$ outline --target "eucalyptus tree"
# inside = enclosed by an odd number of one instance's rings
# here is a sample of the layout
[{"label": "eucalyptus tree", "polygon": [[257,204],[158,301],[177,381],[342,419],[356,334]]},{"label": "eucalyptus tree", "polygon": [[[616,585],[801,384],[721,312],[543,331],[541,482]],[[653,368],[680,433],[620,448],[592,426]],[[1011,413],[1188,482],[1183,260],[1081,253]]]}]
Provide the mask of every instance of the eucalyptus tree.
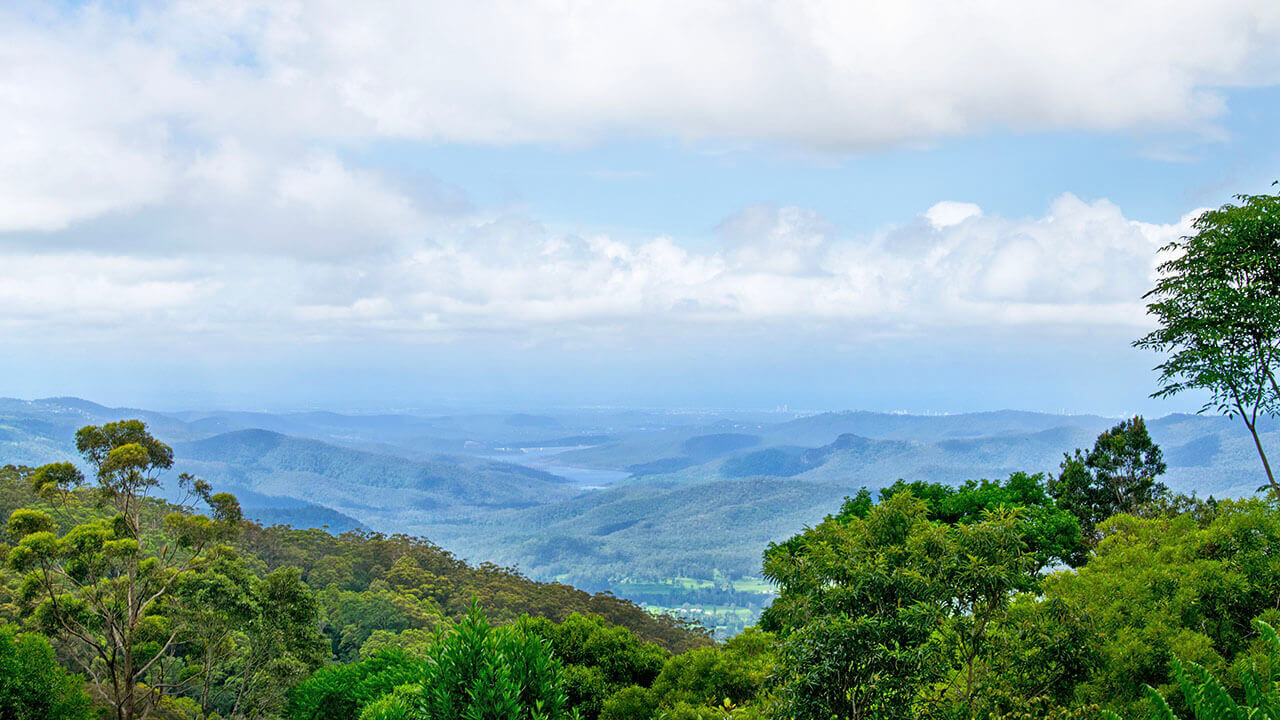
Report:
[{"label": "eucalyptus tree", "polygon": [[1209,398],[1200,411],[1214,410],[1230,417],[1241,417],[1250,432],[1272,490],[1280,496],[1280,490],[1266,454],[1258,429],[1259,419],[1280,414],[1280,388],[1276,376],[1280,369],[1280,195],[1237,195],[1238,204],[1228,204],[1200,215],[1193,224],[1194,232],[1161,248],[1173,256],[1158,267],[1159,279],[1147,296],[1149,313],[1159,321],[1159,327],[1133,344],[1170,355],[1158,368],[1162,387],[1152,397],[1166,397],[1190,390],[1208,391]]},{"label": "eucalyptus tree", "polygon": [[210,516],[171,511],[172,507],[151,497],[173,462],[172,450],[149,433],[142,421],[130,420],[82,428],[76,435],[76,446],[95,475],[88,491],[73,492],[87,483],[82,471],[68,462],[43,466],[32,473],[32,486],[60,512],[68,512],[86,500],[102,506],[96,520],[76,524],[59,537],[52,515],[29,507],[12,512],[7,530],[18,542],[8,555],[9,566],[23,575],[21,598],[32,606],[35,625],[64,642],[68,654],[84,670],[99,698],[111,707],[117,720],[147,718],[158,706],[163,695],[179,693],[199,676],[182,677],[176,655],[190,626],[183,620],[194,615],[178,588],[199,569],[207,556],[238,529],[241,518],[238,502],[230,494],[213,494],[207,482],[183,473],[179,484],[211,509]]}]

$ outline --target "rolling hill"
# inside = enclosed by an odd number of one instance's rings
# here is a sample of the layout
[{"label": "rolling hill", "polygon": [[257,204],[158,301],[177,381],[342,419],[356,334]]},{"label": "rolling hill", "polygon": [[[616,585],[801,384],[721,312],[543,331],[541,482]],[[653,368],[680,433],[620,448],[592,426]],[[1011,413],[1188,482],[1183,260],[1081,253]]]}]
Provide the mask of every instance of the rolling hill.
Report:
[{"label": "rolling hill", "polygon": [[[532,576],[603,588],[621,577],[754,573],[764,546],[822,518],[859,487],[880,488],[898,479],[958,482],[974,478],[1000,478],[1016,471],[1055,472],[1064,453],[1087,445],[1116,419],[1013,411],[934,416],[855,412],[796,414],[591,410],[550,412],[350,415],[337,413],[161,412],[104,406],[71,397],[31,401],[0,399],[0,462],[35,464],[74,457],[73,431],[85,424],[138,416],[176,450],[176,467],[199,474],[240,496],[251,516],[272,522],[423,534],[473,560],[517,565]],[[1217,496],[1250,494],[1259,483],[1257,458],[1243,427],[1224,418],[1177,414],[1147,421],[1154,439],[1164,447],[1170,470],[1164,480],[1176,490]],[[1280,438],[1272,422],[1264,440],[1275,448]]]}]

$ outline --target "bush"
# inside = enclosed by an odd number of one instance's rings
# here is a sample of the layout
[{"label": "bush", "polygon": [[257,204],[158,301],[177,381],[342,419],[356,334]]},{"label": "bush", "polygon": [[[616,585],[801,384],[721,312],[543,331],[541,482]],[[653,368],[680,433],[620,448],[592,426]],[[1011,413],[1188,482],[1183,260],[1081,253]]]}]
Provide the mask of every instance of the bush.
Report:
[{"label": "bush", "polygon": [[289,718],[293,720],[434,720],[438,718],[474,718],[488,720],[559,720],[567,715],[561,665],[553,656],[549,643],[529,630],[525,621],[493,629],[475,602],[466,617],[449,630],[441,632],[425,657],[414,657],[402,651],[384,651],[362,662],[322,669],[292,692]]},{"label": "bush", "polygon": [[[1175,658],[1172,662],[1174,678],[1183,699],[1196,720],[1240,720],[1255,718],[1262,720],[1275,719],[1280,711],[1280,663],[1276,662],[1280,654],[1280,637],[1272,626],[1257,619],[1254,625],[1267,643],[1269,652],[1265,663],[1255,663],[1240,673],[1240,683],[1245,689],[1245,702],[1241,705],[1215,676],[1204,667],[1196,663]],[[1177,716],[1164,697],[1152,687],[1146,686],[1145,692],[1151,711],[1151,716],[1163,720],[1177,720]],[[1120,720],[1120,715],[1104,710],[1102,717],[1106,720]]]},{"label": "bush", "polygon": [[53,650],[46,638],[34,633],[17,634],[12,626],[0,626],[0,718],[7,720],[89,720],[92,716],[90,701],[83,689],[81,677],[66,672],[55,660]]}]

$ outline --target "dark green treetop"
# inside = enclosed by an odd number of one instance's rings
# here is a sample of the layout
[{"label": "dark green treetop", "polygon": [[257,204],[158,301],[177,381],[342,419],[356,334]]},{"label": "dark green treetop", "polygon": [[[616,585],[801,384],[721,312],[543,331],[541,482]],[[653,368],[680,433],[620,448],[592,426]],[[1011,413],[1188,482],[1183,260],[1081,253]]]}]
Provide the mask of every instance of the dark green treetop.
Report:
[{"label": "dark green treetop", "polygon": [[1078,448],[1073,455],[1065,455],[1058,478],[1050,483],[1050,490],[1062,506],[1076,516],[1086,534],[1092,537],[1099,523],[1117,513],[1131,513],[1165,493],[1168,489],[1155,479],[1167,469],[1162,452],[1150,437],[1142,417],[1136,416],[1120,423],[1099,435],[1093,448],[1086,455]]},{"label": "dark green treetop", "polygon": [[68,674],[56,661],[53,649],[45,637],[32,633],[17,634],[12,626],[0,626],[0,717],[9,720],[90,720],[93,716],[89,698],[82,689],[82,678]]}]

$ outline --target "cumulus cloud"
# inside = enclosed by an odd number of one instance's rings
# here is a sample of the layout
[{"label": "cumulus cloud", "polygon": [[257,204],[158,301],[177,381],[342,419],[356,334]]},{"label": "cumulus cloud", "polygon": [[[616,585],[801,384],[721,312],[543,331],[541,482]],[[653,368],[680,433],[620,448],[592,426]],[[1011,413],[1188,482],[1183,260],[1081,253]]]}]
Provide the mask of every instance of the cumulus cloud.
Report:
[{"label": "cumulus cloud", "polygon": [[951,201],[942,201],[929,208],[925,213],[925,217],[936,230],[956,225],[972,217],[981,216],[983,210],[977,205],[973,203]]},{"label": "cumulus cloud", "polygon": [[[63,327],[67,335],[201,335],[209,338],[259,336],[286,342],[385,336],[431,341],[496,332],[533,341],[585,341],[647,327],[694,332],[707,326],[748,328],[776,323],[831,327],[850,337],[874,333],[924,334],[955,327],[1140,327],[1146,322],[1140,298],[1152,281],[1157,248],[1188,230],[1191,215],[1169,226],[1134,222],[1107,200],[1086,201],[1069,194],[1059,197],[1042,217],[1018,219],[983,214],[974,205],[938,224],[936,205],[918,217],[867,236],[844,236],[814,211],[793,207],[748,207],[721,225],[722,244],[702,248],[669,236],[625,243],[606,234],[579,236],[556,233],[525,217],[458,216],[431,239],[402,239],[381,252],[361,256],[255,253],[241,247],[173,258],[22,248],[0,254],[0,301],[11,338],[46,336],[50,327]],[[375,230],[395,233],[399,225],[382,226],[380,216]]]},{"label": "cumulus cloud", "polygon": [[1108,201],[1062,196],[1040,218],[1003,218],[957,198],[875,233],[850,237],[811,208],[759,205],[724,220],[711,243],[666,236],[624,241],[607,233],[564,234],[520,213],[474,207],[455,191],[428,178],[411,184],[354,159],[368,143],[583,143],[635,137],[784,144],[809,150],[850,150],[1004,129],[1202,128],[1223,114],[1222,87],[1280,83],[1280,4],[1265,0],[1013,3],[846,2],[452,2],[184,0],[170,3],[9,3],[0,10],[0,326],[11,342],[87,335],[227,338],[254,334],[287,342],[386,335],[430,339],[499,331],[535,338],[588,338],[645,325],[688,328],[796,323],[838,327],[842,333],[917,332],[976,325],[1138,326],[1157,248],[1186,226],[1135,223]]},{"label": "cumulus cloud", "polygon": [[[1225,112],[1221,88],[1280,82],[1280,5],[1269,0],[997,3],[940,4],[924,0],[759,2],[465,2],[187,0],[172,2],[47,4],[29,1],[0,8],[0,206],[0,230],[55,230],[98,215],[175,202],[194,172],[235,185],[234,148],[304,161],[317,145],[382,139],[499,144],[528,142],[581,143],[627,136],[780,143],[807,148],[849,150],[1004,128],[1024,130],[1203,127]],[[389,208],[404,223],[403,209]]]}]

